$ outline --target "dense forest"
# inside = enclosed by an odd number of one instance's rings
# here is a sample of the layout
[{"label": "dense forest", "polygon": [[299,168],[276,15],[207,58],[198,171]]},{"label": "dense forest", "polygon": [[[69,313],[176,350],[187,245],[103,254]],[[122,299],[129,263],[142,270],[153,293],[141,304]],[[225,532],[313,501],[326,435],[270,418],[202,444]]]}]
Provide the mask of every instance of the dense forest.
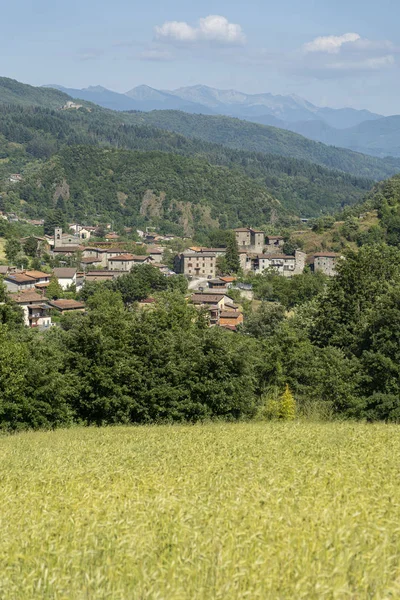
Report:
[{"label": "dense forest", "polygon": [[191,114],[178,111],[153,111],[148,113],[135,112],[129,113],[131,122],[137,124],[145,124],[173,131],[188,137],[194,137],[210,142],[222,144],[230,148],[255,152],[270,153],[309,161],[331,169],[336,169],[349,173],[373,179],[383,179],[392,175],[400,170],[400,158],[387,158],[383,159],[365,155],[341,148],[326,145],[308,139],[300,135],[285,130],[228,117]]},{"label": "dense forest", "polygon": [[12,106],[0,107],[0,156],[3,160],[0,164],[0,176],[4,177],[11,172],[29,171],[36,163],[45,161],[66,146],[81,144],[113,147],[145,151],[154,150],[183,155],[208,161],[212,165],[223,166],[249,177],[268,189],[269,194],[280,200],[283,207],[295,214],[310,217],[351,205],[361,200],[372,185],[372,180],[328,169],[306,161],[274,155],[233,150],[222,146],[195,139],[188,139],[180,135],[143,125],[128,125],[121,122],[122,117],[105,110],[54,111],[37,108],[28,108]]},{"label": "dense forest", "polygon": [[215,227],[232,228],[244,223],[265,224],[282,212],[280,204],[260,185],[241,174],[223,167],[212,166],[207,162],[177,155],[158,152],[137,152],[121,150],[102,149],[86,146],[72,146],[64,149],[18,186],[18,194],[27,203],[26,212],[32,216],[41,216],[54,207],[61,208],[66,217],[84,222],[96,219],[103,221],[113,220],[114,225],[142,224],[151,221],[163,229],[176,230],[176,224],[180,228],[177,233],[190,234]]}]

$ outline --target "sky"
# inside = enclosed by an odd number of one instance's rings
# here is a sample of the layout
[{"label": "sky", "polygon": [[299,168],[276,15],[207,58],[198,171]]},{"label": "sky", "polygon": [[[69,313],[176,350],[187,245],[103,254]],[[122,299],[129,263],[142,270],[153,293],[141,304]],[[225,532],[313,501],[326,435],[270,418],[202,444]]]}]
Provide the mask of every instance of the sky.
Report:
[{"label": "sky", "polygon": [[122,93],[142,83],[158,89],[170,89],[199,84],[251,93],[296,94],[320,106],[365,108],[384,115],[400,114],[400,27],[400,2],[396,0],[273,0],[249,0],[245,2],[228,0],[163,0],[95,0],[14,0],[3,5],[0,44],[0,75],[35,85],[57,84],[77,89],[97,84]]}]

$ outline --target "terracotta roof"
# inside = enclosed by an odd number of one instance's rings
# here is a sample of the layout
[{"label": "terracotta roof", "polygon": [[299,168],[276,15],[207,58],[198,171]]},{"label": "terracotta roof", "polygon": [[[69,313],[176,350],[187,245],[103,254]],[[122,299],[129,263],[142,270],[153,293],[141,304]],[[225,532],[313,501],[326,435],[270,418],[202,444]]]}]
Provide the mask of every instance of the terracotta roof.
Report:
[{"label": "terracotta roof", "polygon": [[34,284],[36,280],[36,278],[29,276],[24,273],[15,273],[7,275],[6,275],[5,279],[9,281],[11,281],[15,283],[30,283]]},{"label": "terracotta roof", "polygon": [[218,304],[218,303],[223,297],[223,295],[215,294],[194,294],[191,298],[192,302],[195,303],[199,304],[204,303],[208,304],[212,303],[213,304]]},{"label": "terracotta roof", "polygon": [[118,256],[112,257],[111,261],[127,261],[140,262],[144,262],[150,258],[152,258],[147,255],[137,255],[127,254],[123,254]]},{"label": "terracotta roof", "polygon": [[39,289],[43,289],[47,288],[50,284],[50,282],[43,282],[41,283],[37,283],[35,284],[35,288]]},{"label": "terracotta roof", "polygon": [[227,276],[225,277],[220,277],[220,279],[226,283],[231,283],[235,281],[236,281],[236,277]]},{"label": "terracotta roof", "polygon": [[220,318],[240,318],[242,315],[242,313],[238,311],[221,311],[220,316]]},{"label": "terracotta roof", "polygon": [[339,258],[340,256],[340,254],[332,252],[323,252],[319,253],[315,253],[314,255],[314,258],[322,257],[331,258]]},{"label": "terracotta roof", "polygon": [[31,270],[29,271],[25,271],[26,275],[37,279],[44,278],[50,278],[51,275],[47,273],[42,272],[35,270]]},{"label": "terracotta roof", "polygon": [[77,301],[72,299],[61,299],[57,300],[53,300],[49,303],[51,306],[60,310],[67,310],[80,309],[85,308],[85,304],[82,302]]},{"label": "terracotta roof", "polygon": [[41,302],[48,299],[44,295],[37,292],[33,290],[27,290],[19,292],[12,294],[10,294],[10,298],[17,303],[21,304],[26,303],[37,302]]},{"label": "terracotta roof", "polygon": [[57,279],[64,279],[62,278],[68,279],[72,279],[76,273],[76,269],[74,268],[54,268],[53,271],[54,274]]},{"label": "terracotta roof", "polygon": [[67,253],[78,252],[85,249],[83,246],[63,246],[59,247],[55,247],[52,251],[58,253]]},{"label": "terracotta roof", "polygon": [[266,235],[267,239],[281,240],[285,239],[281,236]]},{"label": "terracotta roof", "polygon": [[99,258],[95,257],[83,257],[80,262],[84,264],[89,264],[101,262],[103,261]]}]

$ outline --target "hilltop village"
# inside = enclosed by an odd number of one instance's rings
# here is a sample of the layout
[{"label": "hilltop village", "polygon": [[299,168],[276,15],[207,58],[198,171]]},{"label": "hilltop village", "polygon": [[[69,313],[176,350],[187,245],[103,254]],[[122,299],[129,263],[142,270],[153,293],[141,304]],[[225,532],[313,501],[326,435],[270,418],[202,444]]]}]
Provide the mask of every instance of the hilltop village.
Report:
[{"label": "hilltop village", "polygon": [[[102,232],[98,227],[71,223],[67,232],[58,226],[54,230],[54,235],[33,235],[19,239],[20,248],[34,247],[28,266],[20,265],[19,256],[16,252],[14,262],[3,260],[0,266],[0,273],[7,291],[8,299],[23,309],[25,326],[33,328],[48,328],[57,323],[61,315],[85,311],[85,302],[81,293],[86,284],[113,281],[130,273],[134,269],[146,265],[167,278],[180,277],[185,279],[187,286],[187,299],[197,307],[204,310],[210,326],[220,326],[234,331],[244,320],[241,301],[254,299],[251,280],[254,276],[269,273],[288,278],[302,274],[306,268],[311,272],[334,276],[337,261],[341,254],[328,251],[308,255],[297,248],[293,254],[284,254],[284,237],[277,235],[268,235],[262,230],[250,228],[238,228],[233,231],[231,247],[202,247],[193,245],[190,240],[171,235],[160,235],[151,228],[147,231],[138,230],[134,232],[139,241],[128,240],[111,229],[111,224],[107,224]],[[155,301],[153,297],[142,298],[139,304],[148,309]],[[233,252],[237,268],[229,268],[226,259]],[[0,216],[12,222],[19,219],[12,214]],[[30,226],[41,227],[44,223],[32,220]]]}]

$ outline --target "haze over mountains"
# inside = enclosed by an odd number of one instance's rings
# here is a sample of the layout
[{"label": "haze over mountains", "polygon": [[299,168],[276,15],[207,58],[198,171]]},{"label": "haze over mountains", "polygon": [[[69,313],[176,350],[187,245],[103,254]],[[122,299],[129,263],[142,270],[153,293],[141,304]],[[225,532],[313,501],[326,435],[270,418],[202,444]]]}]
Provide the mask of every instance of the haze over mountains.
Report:
[{"label": "haze over mountains", "polygon": [[193,114],[224,115],[292,131],[316,141],[380,157],[391,156],[400,157],[400,117],[396,116],[385,117],[368,111],[351,108],[334,109],[326,107],[321,108],[295,95],[248,94],[232,90],[221,90],[201,85],[180,88],[176,90],[158,90],[145,85],[138,86],[122,94],[97,86],[80,89],[66,88],[56,84],[47,87],[53,87],[75,98],[80,98],[110,109],[120,111],[129,111],[178,110]]}]

